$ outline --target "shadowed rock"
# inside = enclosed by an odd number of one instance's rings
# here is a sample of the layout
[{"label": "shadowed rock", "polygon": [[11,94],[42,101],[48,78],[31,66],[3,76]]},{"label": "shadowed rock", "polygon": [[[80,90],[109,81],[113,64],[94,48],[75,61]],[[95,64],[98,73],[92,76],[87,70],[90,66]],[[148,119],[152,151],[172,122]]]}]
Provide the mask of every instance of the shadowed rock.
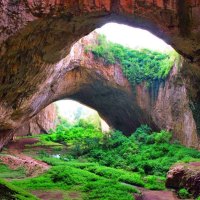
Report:
[{"label": "shadowed rock", "polygon": [[186,188],[194,197],[198,197],[200,194],[200,162],[193,162],[189,163],[182,163],[173,165],[167,175],[167,179],[166,184],[167,187],[177,189]]},{"label": "shadowed rock", "polygon": [[[150,0],[142,1],[123,0],[115,1],[103,0],[105,1],[66,1],[47,1],[43,0],[35,1],[18,1],[2,0],[0,4],[1,21],[0,22],[1,31],[0,36],[0,53],[1,57],[0,66],[0,128],[3,134],[7,130],[18,128],[23,122],[37,114],[41,109],[45,107],[56,99],[67,98],[80,99],[80,94],[82,97],[82,103],[88,101],[88,105],[93,105],[108,122],[117,128],[129,132],[142,122],[149,122],[156,127],[158,127],[148,114],[144,114],[144,111],[135,103],[135,96],[129,95],[124,91],[124,86],[111,84],[106,80],[99,78],[99,73],[91,68],[86,69],[84,68],[78,69],[78,65],[67,56],[71,47],[76,41],[96,28],[110,21],[114,21],[146,29],[163,39],[170,44],[191,63],[184,67],[182,75],[184,79],[186,92],[192,107],[195,123],[199,132],[200,126],[198,114],[200,107],[200,93],[199,42],[199,33],[200,21],[199,17],[200,5],[200,0],[173,0],[167,1],[163,0],[155,1]],[[95,87],[94,91],[100,91],[103,85],[106,92],[96,93],[102,97],[107,94],[107,104],[103,102],[102,106],[111,106],[110,113],[115,117],[108,117],[108,111],[101,111],[101,107],[98,103],[94,104],[91,82]],[[132,102],[134,103],[119,113],[119,109],[128,103]],[[69,78],[74,76],[81,78],[77,82],[73,82],[75,78]],[[111,104],[111,101],[119,103],[119,107]],[[69,80],[67,86],[65,84],[67,77]],[[88,80],[84,79],[80,74],[84,75]],[[81,89],[77,90],[78,83]],[[135,122],[130,122],[132,118]],[[0,133],[1,137],[5,137]]]}]

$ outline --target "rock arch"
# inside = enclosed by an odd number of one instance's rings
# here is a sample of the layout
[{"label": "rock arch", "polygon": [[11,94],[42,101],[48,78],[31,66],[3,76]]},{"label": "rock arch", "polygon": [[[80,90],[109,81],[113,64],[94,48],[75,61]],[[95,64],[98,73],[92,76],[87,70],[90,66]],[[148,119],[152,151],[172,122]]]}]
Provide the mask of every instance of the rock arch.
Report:
[{"label": "rock arch", "polygon": [[183,74],[184,79],[187,83],[187,91],[192,102],[196,105],[200,102],[199,91],[199,81],[200,73],[199,66],[200,58],[199,56],[200,20],[198,16],[200,9],[200,0],[133,0],[121,0],[113,1],[105,0],[101,1],[97,0],[93,1],[81,0],[64,1],[30,0],[3,0],[0,4],[1,21],[0,50],[1,60],[0,75],[0,108],[1,114],[0,119],[1,131],[17,128],[25,119],[30,118],[36,114],[44,107],[50,103],[55,97],[57,90],[58,83],[62,81],[67,72],[71,71],[68,56],[70,48],[78,39],[107,22],[113,21],[147,29],[164,40],[171,45],[191,63],[184,66]]}]

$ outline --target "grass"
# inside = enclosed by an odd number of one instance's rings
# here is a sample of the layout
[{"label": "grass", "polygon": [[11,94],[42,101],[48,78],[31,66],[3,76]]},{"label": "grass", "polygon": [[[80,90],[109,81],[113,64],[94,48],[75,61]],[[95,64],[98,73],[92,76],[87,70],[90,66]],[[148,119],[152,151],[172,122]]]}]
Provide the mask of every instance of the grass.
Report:
[{"label": "grass", "polygon": [[3,165],[0,161],[0,178],[7,179],[21,179],[26,177],[26,172],[24,168],[20,167],[14,170],[9,168],[9,167],[4,164]]},{"label": "grass", "polygon": [[42,160],[54,166],[59,166],[63,165],[64,166],[68,165],[69,166],[87,171],[97,175],[105,178],[123,183],[127,183],[128,184],[148,188],[146,189],[159,190],[164,190],[165,188],[165,179],[164,177],[154,176],[155,175],[144,176],[139,173],[127,171],[122,169],[118,169],[110,167],[102,166],[97,163],[83,163],[77,160],[68,162],[64,161],[54,158],[47,157],[43,157]]},{"label": "grass", "polygon": [[[61,126],[56,131],[61,131],[58,138],[55,131],[52,135],[41,135],[37,137],[41,138],[39,149],[34,145],[26,147],[24,153],[30,155],[47,163],[52,166],[48,171],[43,174],[33,178],[25,178],[22,180],[11,180],[12,184],[27,191],[62,191],[64,196],[69,199],[70,192],[78,193],[78,199],[88,200],[92,199],[113,200],[118,199],[133,200],[133,194],[138,192],[134,186],[138,186],[153,190],[165,190],[165,181],[166,173],[172,164],[179,162],[200,161],[200,153],[196,150],[184,147],[177,143],[171,143],[171,134],[165,131],[157,133],[151,131],[150,127],[144,126],[140,127],[131,137],[125,137],[120,131],[114,131],[99,137],[99,132],[94,129],[94,136],[92,133],[92,127],[90,126],[90,130],[87,138],[83,137],[86,131],[77,127],[75,129],[80,131],[81,141],[72,138],[72,133],[68,132],[74,128],[67,129],[67,133]],[[19,169],[15,171],[8,168],[4,165],[0,163],[1,177],[8,178],[23,177],[23,169]],[[61,139],[64,134],[65,145],[56,145]],[[58,152],[61,154],[60,158],[55,158],[51,156]],[[63,150],[63,146],[68,148]],[[50,142],[52,138],[53,143]],[[70,144],[68,147],[68,141]]]},{"label": "grass", "polygon": [[132,193],[138,192],[133,186],[124,185],[120,182],[115,180],[108,179],[85,170],[77,168],[70,166],[68,166],[66,161],[66,164],[57,164],[57,166],[54,166],[48,171],[39,177],[22,180],[16,180],[12,181],[13,184],[24,189],[29,190],[47,190],[51,189],[52,190],[61,189],[66,191],[70,190],[71,191],[80,191],[83,199],[100,199],[115,200],[119,199],[120,194],[120,199],[129,200],[134,199]]},{"label": "grass", "polygon": [[111,179],[112,180],[117,180],[117,181],[129,184],[138,186],[145,187],[145,188],[155,190],[155,189],[160,190],[164,190],[165,188],[165,178],[160,177],[151,175],[152,176],[142,176],[141,174],[120,169],[111,168],[111,167],[100,166],[99,164],[93,163],[89,163],[71,162],[66,163],[71,166],[77,167],[91,172],[100,176]]},{"label": "grass", "polygon": [[140,174],[138,173],[133,173],[125,171],[126,170],[111,168],[112,167],[100,166],[99,164],[91,163],[82,163],[75,161],[77,162],[68,162],[67,164],[74,167],[78,168],[83,169],[90,172],[100,176],[103,177],[113,180],[130,184],[140,186],[144,186],[145,184]]},{"label": "grass", "polygon": [[28,200],[26,199],[31,200],[38,200],[38,198],[37,198],[24,190],[20,188],[15,186],[12,184],[7,182],[2,179],[0,179],[0,183],[1,199],[4,200]]}]

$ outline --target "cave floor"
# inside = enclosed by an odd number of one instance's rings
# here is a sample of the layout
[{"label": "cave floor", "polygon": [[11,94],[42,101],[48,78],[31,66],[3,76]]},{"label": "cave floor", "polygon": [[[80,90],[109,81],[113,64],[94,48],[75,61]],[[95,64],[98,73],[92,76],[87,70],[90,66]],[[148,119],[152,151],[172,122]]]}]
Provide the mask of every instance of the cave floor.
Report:
[{"label": "cave floor", "polygon": [[[9,144],[0,155],[0,159],[2,163],[9,167],[11,170],[15,170],[21,167],[25,168],[25,177],[35,177],[43,173],[48,170],[51,166],[44,162],[37,159],[38,152],[49,152],[47,153],[58,155],[57,153],[64,149],[65,153],[67,148],[59,144],[45,145],[40,144],[38,138],[30,138],[19,138]],[[29,190],[33,195],[42,200],[79,200],[83,199],[81,192],[72,190],[66,191],[57,189],[51,190]],[[158,191],[150,190],[140,187],[135,186],[140,192],[140,194],[132,194],[136,200],[178,200],[178,198],[173,191]],[[13,178],[5,178],[8,180],[13,180]]]}]

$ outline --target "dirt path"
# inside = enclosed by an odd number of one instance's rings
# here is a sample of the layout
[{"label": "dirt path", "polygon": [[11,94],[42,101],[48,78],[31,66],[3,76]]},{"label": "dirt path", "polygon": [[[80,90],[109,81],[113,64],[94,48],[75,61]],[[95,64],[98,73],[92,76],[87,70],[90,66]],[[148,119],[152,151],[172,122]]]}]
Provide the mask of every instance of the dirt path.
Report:
[{"label": "dirt path", "polygon": [[56,191],[40,191],[36,190],[38,191],[32,191],[31,193],[38,197],[39,199],[46,200],[63,200],[63,196],[62,192]]},{"label": "dirt path", "polygon": [[164,191],[160,190],[160,191],[153,190],[149,190],[145,188],[139,187],[134,186],[142,193],[140,194],[134,194],[135,199],[138,200],[180,200],[175,193],[176,192],[174,192],[170,190]]},{"label": "dirt path", "polygon": [[26,145],[30,145],[38,142],[38,139],[32,138],[23,138],[15,141],[13,141],[7,146],[7,150],[5,152],[6,154],[10,154],[8,155],[4,155],[0,156],[0,159],[7,165],[12,169],[16,169],[20,167],[24,167],[26,170],[27,176],[31,177],[36,176],[41,173],[42,173],[48,169],[49,169],[49,166],[45,163],[41,161],[36,160],[31,157],[24,154],[23,151],[24,150]]},{"label": "dirt path", "polygon": [[32,191],[32,195],[33,194],[39,198],[39,199],[44,200],[65,200],[63,199],[72,200],[78,200],[82,199],[80,193],[78,192],[74,192],[76,191],[72,192],[73,191],[69,192],[65,193],[65,192],[57,190],[58,191],[54,190],[56,191],[49,190],[45,191],[41,190],[36,190],[38,191]]},{"label": "dirt path", "polygon": [[143,195],[135,195],[136,200],[177,200],[180,198],[177,198],[175,194],[171,191],[157,191],[145,190],[147,191],[143,191],[142,194]]}]

